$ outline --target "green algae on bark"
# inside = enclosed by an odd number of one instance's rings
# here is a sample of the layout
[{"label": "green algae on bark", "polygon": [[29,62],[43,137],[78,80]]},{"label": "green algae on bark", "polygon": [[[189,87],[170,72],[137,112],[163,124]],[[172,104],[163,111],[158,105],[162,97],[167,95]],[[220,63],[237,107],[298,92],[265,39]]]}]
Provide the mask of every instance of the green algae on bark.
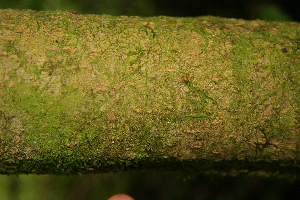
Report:
[{"label": "green algae on bark", "polygon": [[[28,10],[9,10],[0,10],[0,35],[0,116],[1,156],[0,173],[70,173],[120,170],[139,167],[145,164],[163,166],[168,162],[188,163],[179,166],[189,166],[200,162],[202,166],[221,165],[225,163],[239,163],[245,168],[261,162],[277,166],[298,167],[299,157],[299,82],[300,24],[294,22],[284,23],[220,18],[209,16],[193,18],[157,17],[137,17],[97,15],[77,15],[67,12],[39,12]],[[227,164],[228,170],[235,165]]]}]

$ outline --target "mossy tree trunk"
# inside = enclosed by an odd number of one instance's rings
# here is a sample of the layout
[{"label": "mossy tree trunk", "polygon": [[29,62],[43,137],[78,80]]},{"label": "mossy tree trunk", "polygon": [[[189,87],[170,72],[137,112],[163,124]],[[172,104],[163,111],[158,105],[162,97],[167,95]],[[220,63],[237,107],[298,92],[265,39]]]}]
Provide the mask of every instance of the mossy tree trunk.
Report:
[{"label": "mossy tree trunk", "polygon": [[0,140],[0,173],[75,173],[98,172],[139,168],[185,169],[203,172],[256,174],[263,171],[265,175],[276,174],[290,174],[295,175],[300,172],[299,161],[299,102],[300,24],[258,21],[249,21],[211,17],[186,18],[160,17],[143,18],[139,17],[120,17],[89,15],[80,15],[74,12],[39,12],[28,10],[0,10]]}]

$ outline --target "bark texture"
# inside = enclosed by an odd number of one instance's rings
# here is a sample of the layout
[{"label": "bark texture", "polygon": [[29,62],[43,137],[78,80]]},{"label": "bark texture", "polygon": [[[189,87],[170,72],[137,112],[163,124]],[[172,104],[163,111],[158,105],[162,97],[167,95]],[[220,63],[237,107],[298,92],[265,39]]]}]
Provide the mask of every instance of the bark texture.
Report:
[{"label": "bark texture", "polygon": [[229,19],[208,16],[193,18],[155,17],[145,18],[138,17],[85,15],[80,15],[75,12],[39,12],[28,10],[0,10],[0,173],[75,173],[98,172],[136,168],[184,169],[207,173],[252,174],[260,174],[265,176],[290,174],[296,178],[300,171],[299,162],[299,113],[300,24]]}]

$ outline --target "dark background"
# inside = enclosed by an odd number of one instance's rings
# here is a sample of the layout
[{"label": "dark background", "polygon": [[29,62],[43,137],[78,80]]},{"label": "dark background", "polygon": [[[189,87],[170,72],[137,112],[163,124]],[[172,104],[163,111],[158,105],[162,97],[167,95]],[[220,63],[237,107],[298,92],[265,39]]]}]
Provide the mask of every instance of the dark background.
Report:
[{"label": "dark background", "polygon": [[[117,193],[126,193],[131,195],[137,200],[231,200],[235,199],[258,200],[300,199],[300,182],[289,179],[267,179],[260,177],[227,177],[193,176],[176,172],[148,171],[128,171],[130,172],[66,176],[44,175],[22,175],[0,176],[0,200],[36,200],[40,199],[47,200],[105,200],[110,196]],[[255,19],[260,19],[272,21],[300,21],[300,0],[43,0],[0,0],[0,8],[11,8],[41,10],[75,10],[82,14],[138,15],[139,16],[153,16],[162,15],[184,17],[188,17],[206,15],[211,15],[232,18],[241,18],[250,20]]]},{"label": "dark background", "polygon": [[0,8],[14,8],[40,10],[75,10],[83,14],[99,14],[122,15],[154,16],[161,15],[186,17],[206,15],[211,15],[232,18],[255,19],[273,20],[282,21],[300,21],[300,0],[0,0]]},{"label": "dark background", "polygon": [[8,176],[4,175],[0,176],[0,199],[3,200],[106,200],[111,196],[118,193],[126,193],[138,200],[286,200],[296,200],[300,199],[300,186],[299,182],[285,179],[268,179],[256,177],[231,177],[219,176],[210,177],[205,175],[193,177],[175,172],[149,171],[129,171],[127,172],[65,176],[47,175],[19,175],[21,176],[12,175]]}]

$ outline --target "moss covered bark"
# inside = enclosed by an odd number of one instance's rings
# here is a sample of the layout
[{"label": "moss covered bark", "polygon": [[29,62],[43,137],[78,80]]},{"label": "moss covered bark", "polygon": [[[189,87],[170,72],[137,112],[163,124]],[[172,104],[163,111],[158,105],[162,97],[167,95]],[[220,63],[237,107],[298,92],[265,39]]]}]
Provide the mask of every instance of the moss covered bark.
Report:
[{"label": "moss covered bark", "polygon": [[196,171],[224,173],[256,173],[260,171],[267,173],[287,173],[296,174],[300,171],[299,162],[299,102],[300,24],[217,18],[212,16],[193,18],[156,17],[147,18],[87,15],[65,12],[39,12],[28,10],[0,10],[0,140],[0,173],[75,173],[96,172],[137,168],[192,168]]}]

